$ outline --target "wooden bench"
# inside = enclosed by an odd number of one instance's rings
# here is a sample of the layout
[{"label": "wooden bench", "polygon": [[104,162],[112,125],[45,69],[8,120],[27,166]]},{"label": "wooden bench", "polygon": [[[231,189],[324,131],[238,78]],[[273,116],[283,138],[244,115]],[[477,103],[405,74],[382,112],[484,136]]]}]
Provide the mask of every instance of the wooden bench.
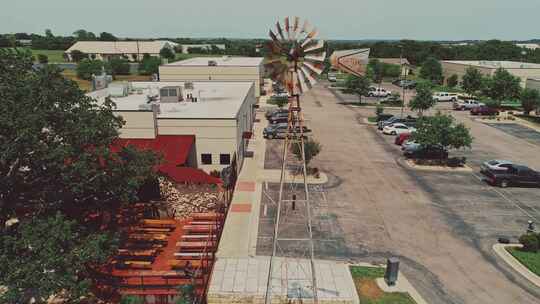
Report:
[{"label": "wooden bench", "polygon": [[193,261],[187,260],[169,260],[168,263],[172,268],[173,269],[182,269],[187,267],[196,268],[202,267],[202,264],[200,260],[191,260]]},{"label": "wooden bench", "polygon": [[190,260],[203,258],[204,259],[208,259],[208,260],[212,259],[212,254],[207,252],[208,253],[196,252],[177,252],[175,253],[174,254],[175,258],[180,259],[186,259]]},{"label": "wooden bench", "polygon": [[[217,238],[217,236],[215,234],[211,235],[206,234],[202,234],[200,235],[182,235],[181,238],[184,241],[197,241],[216,240]],[[177,245],[178,247],[178,242]]]},{"label": "wooden bench", "polygon": [[144,234],[137,233],[133,234],[130,234],[128,238],[131,240],[146,241],[157,241],[166,242],[168,237],[166,234]]},{"label": "wooden bench", "polygon": [[216,225],[186,225],[182,228],[186,231],[192,233],[209,233],[218,229],[218,226]]},{"label": "wooden bench", "polygon": [[213,220],[222,219],[223,217],[223,215],[219,213],[194,213],[190,216],[194,219],[197,220]]},{"label": "wooden bench", "polygon": [[145,257],[155,257],[158,253],[156,249],[135,250],[130,249],[119,249],[118,251],[118,255],[123,256],[139,257],[137,256]]},{"label": "wooden bench", "polygon": [[145,233],[156,233],[167,234],[169,233],[174,229],[170,228],[163,228],[145,227],[135,227],[130,230],[134,232]]},{"label": "wooden bench", "polygon": [[141,225],[147,227],[166,228],[175,228],[177,224],[178,223],[174,220],[169,220],[151,219],[144,219],[141,221]]},{"label": "wooden bench", "polygon": [[182,249],[191,250],[197,249],[201,249],[201,250],[205,248],[210,249],[214,248],[217,244],[216,242],[212,241],[192,242],[181,241],[176,244]]}]

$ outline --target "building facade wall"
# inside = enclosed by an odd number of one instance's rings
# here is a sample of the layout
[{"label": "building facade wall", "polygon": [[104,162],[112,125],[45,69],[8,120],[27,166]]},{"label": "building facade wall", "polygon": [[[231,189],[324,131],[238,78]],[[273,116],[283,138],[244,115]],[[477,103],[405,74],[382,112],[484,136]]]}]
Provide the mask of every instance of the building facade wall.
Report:
[{"label": "building facade wall", "polygon": [[120,116],[125,120],[125,124],[120,130],[119,138],[155,138],[157,134],[156,133],[156,128],[153,111],[114,111],[115,115]]},{"label": "building facade wall", "polygon": [[536,79],[528,79],[526,85],[527,89],[528,88],[534,89],[540,91],[540,78]]},{"label": "building facade wall", "polygon": [[255,96],[259,98],[261,91],[262,75],[262,71],[261,67],[247,67],[225,66],[185,66],[163,65],[159,67],[160,81],[240,81],[253,81],[255,84]]},{"label": "building facade wall", "polygon": [[535,78],[540,78],[540,69],[508,69],[508,70],[511,74],[520,78],[521,79],[521,83],[520,83],[523,88],[525,88],[527,84],[527,79],[530,78],[537,79]]},{"label": "building facade wall", "polygon": [[[480,71],[483,75],[488,76],[492,76],[498,68],[488,67],[481,67],[462,64],[451,63],[442,61],[444,84],[448,78],[454,74],[458,76],[460,83],[464,74],[465,75],[466,71],[470,66]],[[520,83],[522,87],[525,87],[527,78],[540,78],[540,69],[530,68],[517,69],[513,69],[507,68],[506,70],[511,74],[515,76],[520,78],[521,82]]]}]

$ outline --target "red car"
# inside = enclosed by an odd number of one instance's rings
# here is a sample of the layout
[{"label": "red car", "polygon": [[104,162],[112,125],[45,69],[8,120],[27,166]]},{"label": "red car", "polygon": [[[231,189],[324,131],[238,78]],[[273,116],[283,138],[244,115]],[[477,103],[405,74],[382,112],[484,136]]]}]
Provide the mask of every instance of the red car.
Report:
[{"label": "red car", "polygon": [[395,140],[395,144],[398,145],[402,145],[406,140],[410,138],[411,134],[412,133],[402,133],[397,136],[396,136]]},{"label": "red car", "polygon": [[499,113],[500,112],[496,109],[491,108],[487,106],[481,105],[482,106],[475,107],[470,110],[470,114],[473,115],[498,115]]}]

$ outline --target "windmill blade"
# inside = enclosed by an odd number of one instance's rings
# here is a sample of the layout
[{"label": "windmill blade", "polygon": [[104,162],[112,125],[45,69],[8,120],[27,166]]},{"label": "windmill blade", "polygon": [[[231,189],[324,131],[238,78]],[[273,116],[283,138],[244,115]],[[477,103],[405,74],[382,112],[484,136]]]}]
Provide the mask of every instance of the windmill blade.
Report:
[{"label": "windmill blade", "polygon": [[276,44],[277,43],[273,41],[269,41],[268,43],[267,41],[267,47],[271,53],[272,58],[273,57],[281,54],[281,47]]},{"label": "windmill blade", "polygon": [[301,68],[301,69],[309,83],[309,84],[312,88],[317,82],[317,81],[311,72],[307,70],[303,65]]},{"label": "windmill blade", "polygon": [[304,53],[308,53],[313,51],[318,50],[324,47],[325,43],[325,41],[324,40],[320,40],[315,44],[314,44],[311,46],[307,47],[304,51]]},{"label": "windmill blade", "polygon": [[299,26],[300,18],[296,16],[294,18],[292,29],[291,38],[292,40],[296,40],[299,33]]},{"label": "windmill blade", "polygon": [[319,75],[321,74],[323,70],[323,66],[321,64],[317,64],[305,61],[304,61],[303,65],[313,72]]},{"label": "windmill blade", "polygon": [[282,40],[285,40],[284,33],[283,35],[283,30],[279,21],[276,24],[277,31]]},{"label": "windmill blade", "polygon": [[304,71],[301,69],[299,69],[298,77],[302,92],[307,92],[309,89],[310,88],[308,84],[309,84],[308,80],[306,78]]},{"label": "windmill blade", "polygon": [[317,28],[314,28],[312,31],[307,34],[307,38],[315,39],[318,35],[319,33]]},{"label": "windmill blade", "polygon": [[301,48],[305,48],[306,46],[307,45],[313,42],[313,40],[312,39],[308,37],[308,39],[307,37],[301,45]]},{"label": "windmill blade", "polygon": [[281,44],[279,40],[272,30],[269,30],[269,36],[271,37],[272,41],[275,45],[277,47],[280,49],[281,49]]},{"label": "windmill blade", "polygon": [[287,39],[290,40],[291,40],[290,31],[289,17],[287,17],[289,16],[285,17],[285,30],[287,35]]},{"label": "windmill blade", "polygon": [[326,57],[326,52],[322,52],[322,53],[307,55],[304,58],[309,61],[312,62],[324,62]]}]

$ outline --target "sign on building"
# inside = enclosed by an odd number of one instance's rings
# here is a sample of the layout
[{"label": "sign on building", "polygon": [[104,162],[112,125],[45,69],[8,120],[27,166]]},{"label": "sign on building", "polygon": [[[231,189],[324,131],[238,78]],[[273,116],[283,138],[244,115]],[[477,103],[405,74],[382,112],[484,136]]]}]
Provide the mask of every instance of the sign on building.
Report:
[{"label": "sign on building", "polygon": [[369,60],[369,55],[370,49],[355,49],[349,50],[334,51],[330,58],[330,62],[333,68],[341,71],[359,76],[365,75],[367,69],[367,65]]}]

